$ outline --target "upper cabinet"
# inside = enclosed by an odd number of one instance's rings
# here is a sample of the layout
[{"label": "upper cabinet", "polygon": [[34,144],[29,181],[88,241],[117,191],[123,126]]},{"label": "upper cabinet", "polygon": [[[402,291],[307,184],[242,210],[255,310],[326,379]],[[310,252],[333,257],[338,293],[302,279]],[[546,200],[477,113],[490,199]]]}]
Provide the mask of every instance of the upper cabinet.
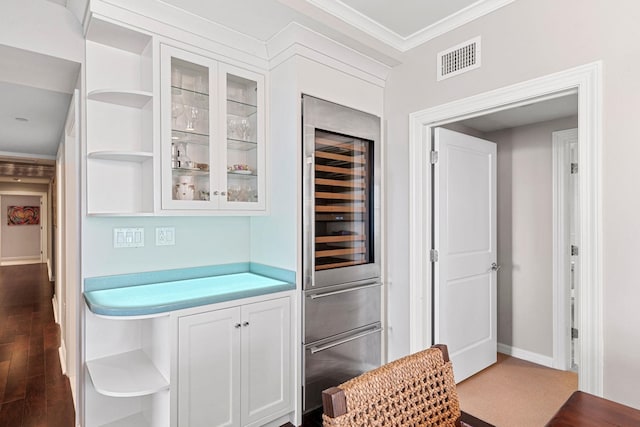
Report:
[{"label": "upper cabinet", "polygon": [[264,76],[166,45],[161,45],[161,194],[163,210],[198,210],[226,212],[253,210],[265,210],[265,161]]},{"label": "upper cabinet", "polygon": [[153,214],[154,208],[153,67],[153,49],[152,36],[100,19],[93,19],[88,27],[86,46],[86,75],[87,141],[86,145],[87,165],[87,214],[102,215],[130,215]]},{"label": "upper cabinet", "polygon": [[119,215],[123,216],[208,214],[213,215],[260,214],[265,212],[266,183],[265,74],[233,66],[207,56],[201,48],[198,54],[164,44],[162,36],[143,32],[103,17],[93,16],[88,27],[86,45],[86,193],[88,215]]}]

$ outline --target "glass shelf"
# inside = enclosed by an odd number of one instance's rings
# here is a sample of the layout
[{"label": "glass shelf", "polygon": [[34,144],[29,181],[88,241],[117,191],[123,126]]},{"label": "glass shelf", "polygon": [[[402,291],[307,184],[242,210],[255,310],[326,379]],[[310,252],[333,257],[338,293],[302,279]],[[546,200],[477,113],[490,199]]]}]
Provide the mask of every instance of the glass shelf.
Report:
[{"label": "glass shelf", "polygon": [[208,170],[203,170],[196,168],[172,168],[173,173],[178,173],[181,175],[206,176],[211,172]]},{"label": "glass shelf", "polygon": [[257,110],[257,106],[255,105],[242,102],[231,99],[227,99],[227,114],[237,116],[244,117],[248,117],[256,114]]},{"label": "glass shelf", "polygon": [[257,174],[254,170],[251,174],[241,174],[234,172],[227,172],[227,174],[228,178],[241,179],[248,179],[257,178]]},{"label": "glass shelf", "polygon": [[173,96],[174,95],[180,96],[184,93],[187,93],[192,94],[198,96],[208,97],[209,95],[208,93],[185,88],[172,85],[171,88]]},{"label": "glass shelf", "polygon": [[257,148],[257,142],[252,141],[248,141],[230,138],[227,138],[227,148],[240,151],[247,151],[252,150]]},{"label": "glass shelf", "polygon": [[209,135],[203,134],[182,130],[172,129],[172,139],[171,137],[173,143],[183,143],[205,145],[209,146]]}]

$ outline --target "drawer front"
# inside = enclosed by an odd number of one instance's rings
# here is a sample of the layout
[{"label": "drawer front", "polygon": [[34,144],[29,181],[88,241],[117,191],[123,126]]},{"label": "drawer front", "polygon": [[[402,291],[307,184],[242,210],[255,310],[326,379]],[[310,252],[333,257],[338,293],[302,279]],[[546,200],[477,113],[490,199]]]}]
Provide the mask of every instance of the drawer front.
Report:
[{"label": "drawer front", "polygon": [[305,346],[304,357],[304,412],[310,411],[322,405],[321,392],[330,387],[339,385],[345,381],[380,366],[381,360],[381,328],[379,323],[349,334],[342,334],[333,341],[324,340],[316,344]]},{"label": "drawer front", "polygon": [[306,292],[304,298],[304,314],[305,318],[304,333],[305,343],[307,344],[348,331],[381,321],[381,283],[373,283],[354,287],[339,287],[325,288],[320,291]]}]

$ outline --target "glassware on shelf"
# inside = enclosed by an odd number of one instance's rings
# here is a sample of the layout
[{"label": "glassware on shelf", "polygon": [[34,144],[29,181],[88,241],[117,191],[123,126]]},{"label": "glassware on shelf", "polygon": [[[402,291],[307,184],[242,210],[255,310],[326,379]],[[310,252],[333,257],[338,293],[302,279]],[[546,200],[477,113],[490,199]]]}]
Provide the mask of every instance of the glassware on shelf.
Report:
[{"label": "glassware on shelf", "polygon": [[251,124],[249,120],[245,118],[242,118],[238,123],[238,132],[241,140],[246,141],[248,142],[251,131]]},{"label": "glassware on shelf", "polygon": [[194,131],[195,131],[198,119],[199,113],[199,111],[197,107],[191,106],[189,111],[188,112],[187,122],[185,130],[193,132]]},{"label": "glassware on shelf", "polygon": [[184,112],[185,107],[180,96],[175,96],[174,94],[172,101],[172,128],[177,130],[178,126],[178,119]]},{"label": "glassware on shelf", "polygon": [[176,156],[177,162],[177,167],[180,168],[188,169],[193,167],[193,163],[190,158],[187,154],[187,147],[185,143],[181,143],[177,145],[177,158]]},{"label": "glassware on shelf", "polygon": [[195,190],[194,177],[187,175],[182,175],[178,177],[178,182],[175,186],[175,199],[180,200],[194,200]]}]

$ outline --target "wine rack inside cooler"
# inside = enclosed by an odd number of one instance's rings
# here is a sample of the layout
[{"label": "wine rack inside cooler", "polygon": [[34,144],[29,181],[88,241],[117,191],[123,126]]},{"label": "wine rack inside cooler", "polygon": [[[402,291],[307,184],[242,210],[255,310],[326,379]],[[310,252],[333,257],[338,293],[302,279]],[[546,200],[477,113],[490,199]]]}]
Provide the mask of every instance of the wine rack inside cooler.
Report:
[{"label": "wine rack inside cooler", "polygon": [[315,169],[314,173],[315,229],[315,251],[314,260],[316,271],[359,265],[373,262],[372,227],[373,206],[372,201],[373,145],[372,141],[352,137],[316,129],[314,159]]}]

